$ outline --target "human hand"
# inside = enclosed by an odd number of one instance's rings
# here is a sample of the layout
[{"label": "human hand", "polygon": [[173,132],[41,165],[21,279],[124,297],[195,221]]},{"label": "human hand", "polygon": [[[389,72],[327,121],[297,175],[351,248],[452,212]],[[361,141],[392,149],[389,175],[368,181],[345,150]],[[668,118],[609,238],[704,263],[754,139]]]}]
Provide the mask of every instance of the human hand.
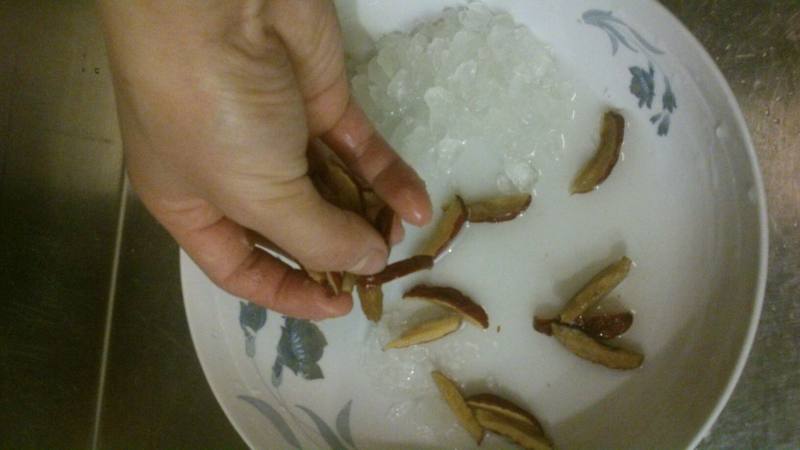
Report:
[{"label": "human hand", "polygon": [[385,267],[388,250],[379,234],[358,215],[337,208],[321,199],[307,176],[306,148],[312,138],[319,137],[406,221],[419,226],[429,221],[433,212],[423,182],[380,137],[349,94],[339,28],[333,5],[329,0],[213,0],[205,2],[186,0],[100,0],[114,77],[117,105],[129,178],[146,207],[215,283],[233,294],[290,316],[318,319],[346,314],[353,305],[349,294],[332,296],[300,271],[292,269],[254,246],[256,233],[276,243],[306,267],[318,271],[347,271],[359,274],[375,273]]}]

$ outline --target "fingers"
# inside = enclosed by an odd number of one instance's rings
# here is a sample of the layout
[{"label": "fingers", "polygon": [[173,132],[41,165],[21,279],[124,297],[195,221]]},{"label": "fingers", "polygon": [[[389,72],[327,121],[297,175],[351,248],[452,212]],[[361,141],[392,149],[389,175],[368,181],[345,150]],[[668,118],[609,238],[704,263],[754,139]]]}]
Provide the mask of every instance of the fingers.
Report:
[{"label": "fingers", "polygon": [[410,167],[401,160],[375,130],[361,110],[350,98],[344,63],[341,35],[333,3],[329,0],[309,0],[301,2],[290,0],[277,0],[271,4],[269,20],[288,49],[299,85],[305,101],[309,128],[313,135],[324,133],[323,138],[351,168],[371,184],[379,195],[399,213],[404,220],[417,225],[428,223],[432,215],[430,201],[422,181]]},{"label": "fingers", "polygon": [[331,128],[345,110],[348,101],[349,89],[345,68],[341,34],[333,2],[329,0],[275,0],[270,7],[270,21],[286,46],[288,50],[301,92],[305,101],[309,130],[313,136]]},{"label": "fingers", "polygon": [[357,174],[369,183],[382,199],[388,203],[405,221],[417,225],[423,225],[429,222],[432,216],[432,206],[424,183],[414,170],[400,158],[374,128],[359,106],[351,100],[347,108],[336,124],[322,136],[323,141]]},{"label": "fingers", "polygon": [[391,245],[393,246],[399,243],[404,239],[405,235],[404,229],[402,225],[402,221],[398,215],[394,215],[392,227],[389,240]]},{"label": "fingers", "polygon": [[358,274],[370,274],[380,271],[385,267],[388,249],[377,231],[357,214],[337,208],[323,199],[306,176],[278,187],[272,187],[273,191],[280,188],[280,192],[273,192],[273,198],[260,200],[252,198],[242,201],[232,198],[227,201],[220,199],[214,204],[229,205],[229,209],[223,209],[231,219],[267,237],[291,255],[306,268],[318,271],[346,271]]},{"label": "fingers", "polygon": [[330,296],[324,288],[307,277],[304,273],[290,268],[267,253],[255,248],[245,229],[228,219],[222,217],[210,225],[197,229],[176,226],[178,221],[161,220],[178,242],[214,283],[232,294],[280,313],[299,318],[318,320],[347,314],[352,309],[352,298],[346,294]]}]

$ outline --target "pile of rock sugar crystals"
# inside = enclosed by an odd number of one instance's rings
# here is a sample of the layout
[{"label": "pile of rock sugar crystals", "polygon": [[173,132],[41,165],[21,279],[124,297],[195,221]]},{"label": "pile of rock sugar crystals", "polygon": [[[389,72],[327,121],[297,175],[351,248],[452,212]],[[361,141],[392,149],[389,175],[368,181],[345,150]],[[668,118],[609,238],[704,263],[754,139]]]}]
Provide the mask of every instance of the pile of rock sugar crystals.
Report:
[{"label": "pile of rock sugar crystals", "polygon": [[428,182],[444,179],[454,190],[469,191],[475,188],[464,184],[484,183],[483,189],[504,193],[531,191],[540,175],[536,162],[537,157],[557,158],[563,148],[565,124],[573,117],[574,88],[559,72],[558,64],[547,46],[535,38],[528,28],[515,22],[508,14],[491,10],[482,3],[474,2],[465,7],[445,10],[440,19],[420,25],[410,33],[395,32],[379,38],[369,58],[359,62],[351,61],[351,81],[354,95],[378,128],[405,160],[414,166]]}]

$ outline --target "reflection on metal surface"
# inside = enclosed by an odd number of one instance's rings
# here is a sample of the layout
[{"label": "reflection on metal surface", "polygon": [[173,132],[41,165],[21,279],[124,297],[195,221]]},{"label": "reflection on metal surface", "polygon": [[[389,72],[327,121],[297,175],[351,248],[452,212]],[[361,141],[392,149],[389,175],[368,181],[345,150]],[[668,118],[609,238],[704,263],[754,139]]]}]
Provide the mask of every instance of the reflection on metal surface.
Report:
[{"label": "reflection on metal surface", "polygon": [[0,28],[2,37],[0,125],[2,168],[0,182],[0,388],[0,447],[67,447],[84,448],[90,445],[103,319],[107,299],[122,163],[110,83],[100,31],[93,20],[92,1],[0,2]]},{"label": "reflection on metal surface", "polygon": [[[119,207],[121,154],[103,45],[90,0],[0,1],[0,290],[0,447],[89,447],[92,432],[104,320]],[[800,301],[800,99],[800,2],[793,0],[661,0],[699,37],[726,75],[744,111],[757,148],[769,198],[771,237],[770,276],[760,329],[747,368],[729,404],[702,448],[800,448]],[[132,195],[124,214],[125,223],[99,433],[99,447],[244,447],[242,442],[224,416],[204,378],[191,343],[182,304],[175,244]]]}]

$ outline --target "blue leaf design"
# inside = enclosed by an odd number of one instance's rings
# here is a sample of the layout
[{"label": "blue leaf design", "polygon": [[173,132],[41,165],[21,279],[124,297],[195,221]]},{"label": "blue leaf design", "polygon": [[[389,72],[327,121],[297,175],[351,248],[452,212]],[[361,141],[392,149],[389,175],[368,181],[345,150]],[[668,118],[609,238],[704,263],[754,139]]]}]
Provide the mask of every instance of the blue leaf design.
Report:
[{"label": "blue leaf design", "polygon": [[352,403],[351,399],[340,411],[337,416],[336,423],[336,427],[339,434],[350,446],[355,447],[350,428],[350,414]]},{"label": "blue leaf design", "polygon": [[283,367],[284,367],[279,358],[277,358],[272,368],[271,382],[274,388],[278,388],[282,382]]},{"label": "blue leaf design", "polygon": [[610,40],[612,47],[612,56],[616,55],[619,49],[619,43],[618,41],[612,33],[607,32],[607,34]]},{"label": "blue leaf design", "polygon": [[[664,55],[663,51],[653,45],[632,27],[622,20],[614,16],[612,11],[607,11],[592,9],[584,12],[581,17],[584,23],[598,28],[604,31],[610,39],[612,48],[612,55],[616,55],[621,44],[634,53],[644,53],[648,63],[648,68],[634,66],[628,67],[632,77],[629,87],[630,91],[638,100],[638,107],[652,109],[656,94],[654,62],[654,55]],[[678,108],[676,98],[666,74],[662,74],[665,82],[664,92],[661,96],[662,110],[649,118],[650,122],[657,126],[657,132],[660,137],[668,134],[671,122],[671,114]]]},{"label": "blue leaf design", "polygon": [[297,367],[297,362],[292,349],[291,344],[286,326],[282,326],[281,331],[281,336],[278,343],[277,350],[276,363],[279,362],[284,365],[288,365],[291,367]]},{"label": "blue leaf design", "polygon": [[613,17],[612,13],[611,11],[607,11],[592,9],[584,12],[582,16],[582,20],[586,23],[592,25],[596,25],[605,21]]},{"label": "blue leaf design", "polygon": [[324,375],[321,368],[317,363],[309,361],[301,361],[298,366],[298,371],[304,378],[308,380],[323,379]]},{"label": "blue leaf design", "polygon": [[254,407],[263,415],[271,421],[273,425],[288,443],[295,448],[301,448],[299,442],[287,423],[279,413],[269,404],[259,399],[250,396],[240,395],[238,398],[248,403]]},{"label": "blue leaf design", "polygon": [[652,107],[652,103],[655,96],[654,67],[651,64],[648,71],[641,67],[635,66],[630,67],[629,70],[632,76],[630,87],[630,92],[639,99],[638,105],[640,108],[646,105],[648,109]]},{"label": "blue leaf design", "polygon": [[626,27],[633,35],[640,44],[648,50],[653,53],[660,55],[664,54],[664,51],[661,50],[653,45],[642,36],[632,27],[623,21],[615,17],[610,16],[608,20],[622,25]]},{"label": "blue leaf design", "polygon": [[276,387],[281,381],[282,366],[287,366],[294,374],[298,374],[307,380],[322,379],[324,375],[318,361],[322,358],[327,342],[323,334],[316,325],[306,320],[297,319],[286,317],[278,344],[276,360],[273,366],[273,383]]},{"label": "blue leaf design", "polygon": [[[606,27],[615,30],[617,35],[622,35],[611,23],[619,24],[625,27],[644,48],[653,53],[660,55],[665,53],[653,45],[640,34],[632,27],[625,22],[618,18],[613,16],[612,11],[592,10],[587,10],[582,16],[583,21],[587,24],[603,28]],[[626,44],[630,48],[632,47]]]},{"label": "blue leaf design", "polygon": [[619,48],[619,41],[611,31],[612,27],[608,26],[605,21],[608,16],[612,13],[609,11],[593,10],[587,10],[582,16],[584,23],[597,27],[605,31],[608,36],[612,46],[612,55],[616,55]]},{"label": "blue leaf design", "polygon": [[267,313],[266,309],[258,305],[248,302],[240,302],[240,310],[239,321],[242,328],[248,328],[254,332],[258,331],[265,325],[267,318]]},{"label": "blue leaf design", "polygon": [[650,117],[650,119],[649,119],[652,124],[654,124],[659,121],[663,114],[663,112],[660,112]]},{"label": "blue leaf design", "polygon": [[[611,26],[606,24],[598,25],[607,32],[612,39],[613,42],[614,38],[620,42],[626,47],[634,53],[638,53],[638,50],[628,43],[627,39],[617,30]],[[616,51],[612,51],[612,54],[616,54]]]},{"label": "blue leaf design", "polygon": [[671,114],[677,107],[677,102],[668,79],[665,76],[665,83],[666,87],[662,99],[662,105],[663,109],[669,111]]},{"label": "blue leaf design", "polygon": [[337,450],[347,448],[339,439],[330,427],[317,415],[311,410],[301,405],[295,405],[300,409],[306,413],[312,420],[315,424],[320,434],[332,449]]},{"label": "blue leaf design", "polygon": [[255,335],[265,324],[267,320],[267,311],[263,307],[247,302],[240,302],[240,306],[239,323],[245,337],[245,351],[248,357],[255,357]]},{"label": "blue leaf design", "polygon": [[659,136],[666,136],[668,133],[671,121],[670,115],[669,114],[665,114],[658,126],[657,132]]},{"label": "blue leaf design", "polygon": [[307,320],[287,318],[286,324],[292,348],[298,360],[302,361],[317,362],[322,358],[327,341],[319,328],[314,324]]}]

